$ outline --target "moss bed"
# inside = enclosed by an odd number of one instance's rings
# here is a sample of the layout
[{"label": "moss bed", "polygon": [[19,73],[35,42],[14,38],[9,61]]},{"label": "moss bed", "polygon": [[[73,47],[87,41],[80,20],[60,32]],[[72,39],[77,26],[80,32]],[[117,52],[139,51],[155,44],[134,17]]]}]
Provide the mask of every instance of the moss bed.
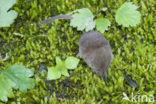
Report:
[{"label": "moss bed", "polygon": [[[34,77],[36,81],[35,84],[35,88],[30,90],[26,93],[14,90],[14,98],[9,98],[8,104],[48,104],[46,103],[55,104],[114,104],[121,103],[126,104],[132,103],[125,100],[121,101],[123,97],[123,91],[129,96],[131,96],[131,93],[150,96],[153,95],[156,104],[156,33],[156,0],[117,0],[119,1],[111,0],[17,0],[17,2],[12,9],[16,10],[18,12],[18,16],[14,23],[8,28],[0,28],[0,53],[4,56],[7,52],[11,57],[5,62],[0,61],[0,70],[4,70],[9,66],[15,64],[22,64],[35,71]],[[141,24],[136,27],[123,28],[123,27],[117,25],[115,22],[113,13],[106,13],[106,17],[108,17],[111,22],[111,26],[108,31],[103,34],[109,41],[111,45],[114,56],[112,63],[108,71],[108,80],[109,81],[105,82],[87,66],[83,60],[81,59],[80,63],[75,71],[70,71],[71,77],[66,79],[63,75],[59,80],[52,81],[46,82],[46,75],[43,71],[40,75],[40,70],[42,70],[46,67],[55,65],[55,57],[59,56],[64,59],[69,56],[75,56],[78,52],[78,41],[83,32],[78,32],[76,29],[69,26],[69,20],[58,20],[52,23],[44,25],[39,29],[37,29],[35,24],[50,17],[61,14],[65,14],[77,9],[86,7],[90,9],[94,14],[103,8],[103,4],[107,7],[112,9],[116,9],[120,7],[125,1],[130,1],[139,7],[138,9],[141,13]],[[132,78],[139,86],[137,89],[130,87],[126,82],[123,77],[124,72]],[[12,33],[20,33],[24,35],[24,37],[17,36]],[[1,101],[0,104],[4,104]]]}]

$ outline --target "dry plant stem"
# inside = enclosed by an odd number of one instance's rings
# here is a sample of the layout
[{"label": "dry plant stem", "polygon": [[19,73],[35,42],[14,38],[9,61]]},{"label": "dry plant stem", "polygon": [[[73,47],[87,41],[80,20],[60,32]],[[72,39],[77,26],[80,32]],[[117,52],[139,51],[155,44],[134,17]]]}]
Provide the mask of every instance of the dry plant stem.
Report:
[{"label": "dry plant stem", "polygon": [[67,14],[63,15],[60,15],[52,17],[46,20],[41,21],[41,23],[36,24],[39,25],[40,25],[52,22],[57,19],[70,19],[74,18],[70,15],[65,15]]},{"label": "dry plant stem", "polygon": [[0,52],[0,60],[4,61],[8,60],[9,56],[7,52],[6,55],[3,59]]}]

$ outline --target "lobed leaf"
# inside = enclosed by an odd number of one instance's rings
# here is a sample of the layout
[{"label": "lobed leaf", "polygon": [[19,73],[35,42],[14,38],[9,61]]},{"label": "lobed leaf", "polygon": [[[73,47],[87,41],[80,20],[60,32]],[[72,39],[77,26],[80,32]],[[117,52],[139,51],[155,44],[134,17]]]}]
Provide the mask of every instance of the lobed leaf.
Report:
[{"label": "lobed leaf", "polygon": [[96,26],[97,30],[101,32],[102,33],[106,32],[104,31],[107,30],[108,30],[108,26],[110,26],[110,24],[111,24],[109,20],[105,18],[99,18],[95,20],[96,24]]},{"label": "lobed leaf", "polygon": [[136,10],[137,8],[137,6],[133,5],[132,2],[125,2],[116,12],[115,18],[116,22],[120,25],[123,25],[124,27],[135,26],[140,23],[141,16],[140,12]]},{"label": "lobed leaf", "polygon": [[2,72],[5,76],[16,84],[17,85],[13,88],[17,89],[21,90],[19,91],[25,92],[28,90],[26,89],[30,89],[34,88],[35,84],[34,79],[28,77],[34,76],[33,75],[33,71],[30,71],[32,70],[26,68],[25,66],[19,65],[14,65],[10,67],[6,70],[2,71]]},{"label": "lobed leaf", "polygon": [[83,30],[85,29],[85,31],[89,31],[93,29],[94,27],[95,29],[95,22],[93,20],[94,17],[91,11],[87,8],[82,8],[84,9],[80,9],[77,11],[79,12],[72,15],[73,19],[71,20],[70,25],[74,27],[77,27],[77,29],[82,31]]},{"label": "lobed leaf", "polygon": [[0,11],[8,11],[16,2],[16,0],[0,0]]},{"label": "lobed leaf", "polygon": [[17,12],[13,10],[8,11],[16,2],[16,0],[0,0],[0,27],[9,27],[14,21],[14,20],[17,16]]},{"label": "lobed leaf", "polygon": [[47,80],[55,80],[61,77],[61,74],[59,70],[58,71],[55,67],[52,67],[48,68],[48,71]]},{"label": "lobed leaf", "polygon": [[7,102],[8,101],[8,97],[13,97],[12,87],[16,86],[15,85],[15,83],[11,81],[11,80],[7,78],[2,74],[0,72],[0,100],[5,101],[3,102]]},{"label": "lobed leaf", "polygon": [[80,60],[77,58],[70,56],[72,57],[68,57],[65,61],[65,65],[67,69],[75,69],[77,66]]}]

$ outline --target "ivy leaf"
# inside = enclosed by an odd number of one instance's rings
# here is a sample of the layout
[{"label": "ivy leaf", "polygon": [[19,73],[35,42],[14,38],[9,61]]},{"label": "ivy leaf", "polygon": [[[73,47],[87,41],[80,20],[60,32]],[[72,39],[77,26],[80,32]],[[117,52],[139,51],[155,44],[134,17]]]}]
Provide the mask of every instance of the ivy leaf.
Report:
[{"label": "ivy leaf", "polygon": [[101,32],[102,33],[106,32],[104,31],[107,30],[108,30],[108,26],[110,26],[110,24],[111,24],[109,20],[105,18],[99,18],[95,20],[96,24],[96,26],[97,30]]},{"label": "ivy leaf", "polygon": [[62,60],[58,58],[58,60],[56,57],[56,61],[60,60],[59,61],[58,63],[57,61],[56,68],[58,70],[62,70],[65,66],[64,62],[62,61],[60,61]]},{"label": "ivy leaf", "polygon": [[55,80],[61,77],[61,74],[59,70],[58,71],[55,67],[52,67],[48,68],[48,71],[47,80]]},{"label": "ivy leaf", "polygon": [[48,68],[48,71],[47,80],[55,80],[61,77],[61,75],[63,75],[67,77],[69,77],[68,69],[72,69],[76,68],[79,62],[79,59],[78,59],[74,57],[69,57],[64,61],[61,60],[60,57],[56,57],[56,65],[57,66]]},{"label": "ivy leaf", "polygon": [[64,62],[62,61],[61,60],[59,57],[56,57],[56,63],[57,63],[56,67],[52,67],[48,68],[48,74],[47,79],[50,80],[55,80],[61,77],[61,75],[63,75],[67,77],[69,76],[69,74],[67,68],[65,66]]},{"label": "ivy leaf", "polygon": [[65,66],[65,62],[64,62],[58,57],[56,57],[56,62],[57,60],[56,64],[57,63],[55,68],[55,72],[56,71],[61,74],[67,77],[69,77],[69,74],[67,68]]},{"label": "ivy leaf", "polygon": [[14,65],[10,67],[6,70],[2,71],[2,72],[5,76],[16,84],[17,85],[13,88],[18,89],[23,92],[26,92],[28,88],[29,89],[34,88],[35,84],[34,79],[28,77],[34,76],[33,75],[33,71],[30,71],[32,70],[26,68],[25,66],[19,65]]},{"label": "ivy leaf", "polygon": [[57,62],[56,68],[61,74],[67,77],[69,77],[69,74],[67,68],[65,66],[65,62],[64,62],[59,58],[61,57],[56,57],[56,64]]},{"label": "ivy leaf", "polygon": [[17,12],[13,10],[9,11],[8,11],[16,2],[16,0],[0,0],[0,27],[9,27],[14,21],[14,20],[17,16]]},{"label": "ivy leaf", "polygon": [[70,56],[72,57],[68,57],[65,61],[65,65],[67,69],[75,69],[77,66],[80,60],[77,58]]},{"label": "ivy leaf", "polygon": [[73,19],[71,20],[70,25],[74,27],[78,27],[76,28],[81,31],[85,29],[85,31],[89,31],[93,29],[94,27],[95,29],[95,22],[93,20],[94,17],[91,11],[87,8],[82,8],[84,9],[80,9],[77,11],[79,12],[72,15]]},{"label": "ivy leaf", "polygon": [[62,63],[62,59],[61,61],[60,57],[56,57],[56,64]]},{"label": "ivy leaf", "polygon": [[140,23],[141,16],[140,12],[135,9],[139,8],[131,3],[133,2],[125,2],[116,12],[115,18],[116,22],[120,25],[123,25],[124,27],[135,26]]},{"label": "ivy leaf", "polygon": [[8,97],[13,97],[12,87],[16,86],[15,85],[15,83],[11,81],[11,80],[7,78],[2,74],[0,74],[0,85],[1,83],[0,88],[0,100],[5,101],[3,102],[7,102],[8,101]]},{"label": "ivy leaf", "polygon": [[69,74],[67,68],[65,68],[61,70],[61,74],[67,77],[69,77]]}]

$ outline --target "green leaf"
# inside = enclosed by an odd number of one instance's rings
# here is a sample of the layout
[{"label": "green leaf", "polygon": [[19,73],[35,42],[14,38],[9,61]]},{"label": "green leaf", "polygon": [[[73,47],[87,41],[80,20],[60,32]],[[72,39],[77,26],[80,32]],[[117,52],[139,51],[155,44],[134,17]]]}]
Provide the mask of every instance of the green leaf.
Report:
[{"label": "green leaf", "polygon": [[61,74],[67,77],[69,77],[69,74],[67,68],[65,66],[65,62],[64,62],[59,58],[61,57],[56,57],[56,65],[57,66],[48,68],[48,73],[47,80],[55,80],[61,77]]},{"label": "green leaf", "polygon": [[72,15],[73,19],[71,20],[70,25],[74,27],[78,27],[76,28],[81,31],[85,29],[85,31],[89,31],[94,29],[92,28],[95,28],[95,22],[93,20],[94,17],[91,11],[87,8],[82,8],[84,9],[80,9],[77,11],[79,12]]},{"label": "green leaf", "polygon": [[[59,62],[56,62],[57,64],[56,64],[56,68],[57,70],[61,70],[61,69],[65,68],[65,63],[63,61],[61,61],[61,59],[59,60]],[[58,60],[57,61],[58,61]]]},{"label": "green leaf", "polygon": [[11,80],[7,78],[2,74],[0,72],[0,100],[5,101],[3,102],[7,102],[8,101],[8,97],[13,97],[12,87],[16,86],[15,85],[15,83],[11,81]]},{"label": "green leaf", "polygon": [[65,69],[61,70],[61,74],[67,77],[69,77],[69,74],[67,68],[63,68]]},{"label": "green leaf", "polygon": [[133,5],[132,2],[125,2],[116,12],[115,18],[117,23],[120,25],[123,25],[124,27],[135,26],[140,23],[141,16],[140,12],[136,10],[137,8],[137,6]]},{"label": "green leaf", "polygon": [[2,71],[3,74],[17,85],[13,88],[18,89],[18,87],[20,91],[24,92],[28,91],[26,90],[29,89],[34,88],[35,84],[34,79],[28,77],[34,76],[33,75],[33,71],[30,71],[32,70],[26,68],[25,66],[19,65],[14,65],[10,67],[6,70]]},{"label": "green leaf", "polygon": [[0,10],[3,11],[8,11],[16,2],[16,0],[0,0]]},{"label": "green leaf", "polygon": [[17,16],[17,12],[13,10],[12,10],[8,12],[8,11],[16,2],[16,0],[0,0],[0,27],[9,27],[11,23],[12,24],[14,21],[14,20]]},{"label": "green leaf", "polygon": [[49,69],[48,67],[48,73],[47,80],[55,80],[61,77],[61,73],[60,70],[56,70],[58,69],[54,67],[50,67]]},{"label": "green leaf", "polygon": [[110,26],[110,24],[111,24],[109,20],[105,18],[99,18],[95,20],[96,24],[96,26],[97,30],[101,32],[102,33],[106,32],[104,31],[107,30],[108,30],[108,26]]},{"label": "green leaf", "polygon": [[65,66],[65,62],[61,61],[61,59],[56,57],[56,59],[58,62],[55,68],[57,72],[63,75],[68,77],[69,75],[67,68]]},{"label": "green leaf", "polygon": [[71,69],[75,69],[77,66],[79,62],[79,59],[71,56],[72,57],[68,57],[65,61],[65,64],[66,68]]},{"label": "green leaf", "polygon": [[69,69],[73,69],[76,68],[79,62],[79,59],[78,59],[74,57],[69,57],[64,61],[66,62],[62,61],[61,61],[60,57],[56,57],[56,65],[57,66],[48,68],[48,71],[47,80],[55,80],[61,77],[61,75],[63,75],[67,77],[69,77],[69,74],[67,68]]},{"label": "green leaf", "polygon": [[61,61],[60,57],[56,57],[56,64],[62,63],[62,59]]}]

